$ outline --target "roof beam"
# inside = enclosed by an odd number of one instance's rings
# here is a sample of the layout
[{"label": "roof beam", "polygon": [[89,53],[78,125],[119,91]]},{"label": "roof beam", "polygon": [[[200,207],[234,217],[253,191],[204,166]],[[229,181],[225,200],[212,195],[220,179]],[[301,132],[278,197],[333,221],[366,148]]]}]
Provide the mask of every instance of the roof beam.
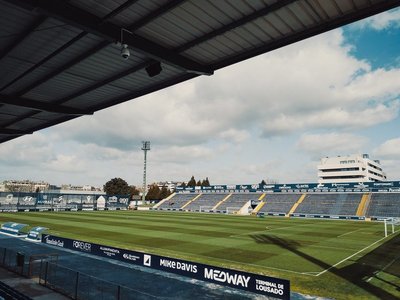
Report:
[{"label": "roof beam", "polygon": [[[27,70],[2,87],[0,88],[0,92],[4,90],[39,67],[57,55],[65,50],[88,34],[85,30],[72,39],[47,56]],[[138,1],[139,0],[127,0],[127,1],[102,18],[102,22],[103,22],[117,15]]]},{"label": "roof beam", "polygon": [[[101,37],[110,42],[116,42],[120,41],[122,28],[114,24],[108,22],[104,22],[98,17],[88,12],[73,6],[68,3],[64,2],[49,0],[6,0],[24,6],[29,5],[33,9],[48,16],[62,20],[64,22]],[[129,47],[150,58],[189,72],[204,75],[213,75],[213,70],[207,66],[202,65],[197,62],[183,56],[177,54],[173,51],[162,46],[138,35],[134,33],[125,33],[123,43],[128,44]]]},{"label": "roof beam", "polygon": [[0,52],[0,60],[2,59],[15,48],[26,38],[38,27],[46,20],[46,17],[39,17],[30,24],[30,26],[21,33],[17,37],[14,42]]},{"label": "roof beam", "polygon": [[21,130],[5,128],[0,128],[0,134],[7,135],[20,135],[31,134],[34,132],[30,132]]},{"label": "roof beam", "polygon": [[98,82],[92,85],[82,89],[81,90],[74,93],[57,101],[55,101],[59,104],[64,103],[74,98],[78,97],[91,91],[101,87],[114,81],[139,71],[156,62],[152,60],[149,61],[145,62],[130,68],[122,72],[116,74],[112,76]]},{"label": "roof beam", "polygon": [[233,22],[223,26],[202,36],[187,43],[176,49],[177,52],[181,52],[186,50],[196,45],[211,39],[215,37],[223,34],[240,26],[250,22],[258,18],[263,17],[284,7],[299,0],[280,0],[257,11]]},{"label": "roof beam", "polygon": [[54,70],[38,80],[35,81],[26,87],[22,89],[15,94],[17,96],[21,96],[25,94],[36,87],[42,84],[56,76],[60,74],[74,65],[78,64],[79,63],[90,56],[99,51],[105,47],[110,43],[106,41],[104,41],[93,47],[87,51],[76,57],[67,63],[55,69]]},{"label": "roof beam", "polygon": [[91,111],[86,111],[72,108],[51,103],[47,103],[29,99],[23,98],[13,97],[6,95],[0,95],[0,103],[10,105],[27,108],[35,110],[43,111],[47,112],[64,114],[69,115],[89,115],[94,113]]},{"label": "roof beam", "polygon": [[132,26],[134,28],[128,28],[132,31],[137,29],[141,27],[160,16],[161,15],[175,8],[180,5],[187,0],[173,0],[158,8],[139,20]]},{"label": "roof beam", "polygon": [[0,88],[0,92],[4,90],[13,84],[33,71],[42,65],[49,60],[65,50],[66,49],[82,38],[88,34],[85,32],[81,32],[81,33],[63,45],[61,46],[56,50],[41,60],[21,74]]}]

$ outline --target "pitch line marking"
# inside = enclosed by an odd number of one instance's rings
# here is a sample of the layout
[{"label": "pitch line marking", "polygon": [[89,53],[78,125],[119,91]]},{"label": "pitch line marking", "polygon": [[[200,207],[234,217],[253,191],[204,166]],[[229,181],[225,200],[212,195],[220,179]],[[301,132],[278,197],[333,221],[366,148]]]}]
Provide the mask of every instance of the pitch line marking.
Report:
[{"label": "pitch line marking", "polygon": [[338,236],[337,235],[338,238],[344,236],[346,236],[347,235],[361,230],[365,228],[361,228],[359,229],[345,233]]},{"label": "pitch line marking", "polygon": [[395,258],[386,265],[381,269],[374,272],[372,276],[365,281],[368,282],[371,280],[377,275],[381,272],[384,271],[393,264],[396,260],[400,258],[400,256],[396,258]]},{"label": "pitch line marking", "polygon": [[367,246],[353,254],[349,256],[335,264],[328,268],[322,271],[318,274],[316,275],[317,277],[325,273],[331,269],[346,261],[351,258],[362,252],[378,243],[387,238],[385,237],[382,238]]}]

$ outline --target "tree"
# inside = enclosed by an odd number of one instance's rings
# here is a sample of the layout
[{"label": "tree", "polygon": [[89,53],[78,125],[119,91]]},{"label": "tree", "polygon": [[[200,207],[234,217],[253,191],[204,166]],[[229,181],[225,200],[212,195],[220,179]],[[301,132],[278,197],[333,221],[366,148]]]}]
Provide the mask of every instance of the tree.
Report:
[{"label": "tree", "polygon": [[187,187],[195,187],[196,186],[196,182],[194,177],[193,175],[187,184]]},{"label": "tree", "polygon": [[202,181],[202,182],[201,186],[205,187],[210,186],[209,180],[207,176],[206,179]]},{"label": "tree", "polygon": [[165,186],[163,186],[160,192],[159,199],[161,199],[159,200],[164,199],[171,195],[171,193],[169,189]]},{"label": "tree", "polygon": [[160,199],[160,193],[161,193],[160,189],[157,184],[152,184],[149,188],[146,195],[146,200],[156,200]]},{"label": "tree", "polygon": [[266,183],[264,179],[263,179],[260,184],[261,186],[266,185]]},{"label": "tree", "polygon": [[196,184],[196,186],[201,186],[202,184],[202,183],[199,179]]},{"label": "tree", "polygon": [[130,194],[131,190],[129,186],[126,181],[120,178],[114,178],[110,180],[103,186],[103,188],[107,195],[125,195]]},{"label": "tree", "polygon": [[136,188],[137,187],[133,185],[129,187],[130,189],[130,193],[129,193],[131,198],[133,197],[131,196],[138,195],[140,194],[140,191]]},{"label": "tree", "polygon": [[182,182],[180,186],[180,187],[185,188],[186,188],[186,186],[185,182]]}]

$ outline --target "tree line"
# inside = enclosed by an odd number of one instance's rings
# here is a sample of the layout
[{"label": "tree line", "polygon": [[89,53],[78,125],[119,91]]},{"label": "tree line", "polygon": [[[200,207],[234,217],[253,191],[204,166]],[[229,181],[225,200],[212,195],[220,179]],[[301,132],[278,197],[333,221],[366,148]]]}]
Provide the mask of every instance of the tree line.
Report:
[{"label": "tree line", "polygon": [[[104,192],[108,195],[127,195],[129,194],[131,198],[136,195],[140,195],[140,192],[135,185],[129,185],[126,181],[121,178],[114,178],[105,183],[103,187]],[[148,200],[159,200],[164,199],[169,196],[176,191],[169,191],[168,187],[164,186],[160,188],[157,184],[151,184],[148,189],[145,199]],[[196,181],[193,175],[187,183],[183,182],[180,186],[183,187],[206,186],[210,186],[210,182],[207,176],[206,179]]]}]

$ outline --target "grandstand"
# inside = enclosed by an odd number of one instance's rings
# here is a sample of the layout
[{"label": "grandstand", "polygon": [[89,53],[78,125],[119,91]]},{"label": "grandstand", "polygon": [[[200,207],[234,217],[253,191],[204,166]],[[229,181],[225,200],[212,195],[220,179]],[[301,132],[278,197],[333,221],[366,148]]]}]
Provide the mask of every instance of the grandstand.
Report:
[{"label": "grandstand", "polygon": [[238,211],[247,203],[252,200],[257,200],[261,197],[262,193],[240,193],[236,194],[233,194],[224,201],[217,206],[215,210],[222,212],[226,212],[230,208],[234,210],[232,211]]},{"label": "grandstand", "polygon": [[400,217],[400,193],[373,193],[371,196],[370,203],[367,210],[366,215],[369,217],[381,218],[394,217]]},{"label": "grandstand", "polygon": [[227,194],[200,194],[200,195],[186,206],[185,205],[184,210],[193,211],[211,211],[216,205],[227,197]]},{"label": "grandstand", "polygon": [[355,216],[358,207],[361,200],[362,194],[360,193],[340,193],[330,194],[307,194],[304,199],[299,205],[296,210],[296,213],[313,214],[333,215],[336,216],[340,215],[345,216]]},{"label": "grandstand", "polygon": [[301,194],[294,193],[296,194],[267,194],[265,198],[263,199],[264,203],[264,204],[259,211],[259,212],[268,213],[283,213],[287,214],[293,206],[301,196]]},{"label": "grandstand", "polygon": [[184,206],[187,202],[192,200],[195,196],[198,196],[195,194],[177,194],[163,202],[160,206],[158,206],[159,209],[172,210],[178,210]]}]

